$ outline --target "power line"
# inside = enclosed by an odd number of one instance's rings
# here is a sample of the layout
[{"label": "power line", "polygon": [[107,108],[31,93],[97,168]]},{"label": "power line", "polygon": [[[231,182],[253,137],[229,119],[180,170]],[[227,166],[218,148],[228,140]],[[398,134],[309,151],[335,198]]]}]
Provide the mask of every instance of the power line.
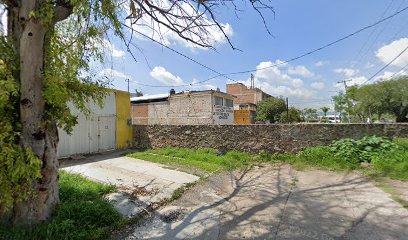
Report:
[{"label": "power line", "polygon": [[358,34],[366,30],[374,27],[398,15],[407,10],[408,10],[408,6],[391,15],[380,20],[370,25],[364,27],[354,32],[334,41],[315,49],[300,55],[292,58],[272,65],[267,67],[260,68],[242,71],[233,72],[227,73],[221,73],[197,61],[174,49],[169,47],[154,39],[138,31],[127,25],[122,23],[122,25],[141,35],[158,44],[195,63],[219,75],[217,75],[199,82],[181,85],[168,86],[158,85],[151,85],[137,83],[140,85],[150,87],[179,87],[196,85],[205,82],[209,81],[217,77],[223,76],[224,77],[237,83],[237,81],[227,76],[230,75],[234,75],[255,72],[259,70],[262,70],[271,68],[292,62],[301,58],[308,56],[317,52],[325,49],[345,40]]},{"label": "power line", "polygon": [[[181,85],[178,86],[186,86],[196,85],[213,79],[220,76],[224,77],[232,81],[237,82],[237,81],[233,79],[206,65],[172,48],[168,46],[167,46],[159,41],[155,40],[154,38],[150,37],[143,33],[134,29],[132,27],[122,23],[122,25],[128,28],[142,36],[154,42],[183,57],[207,69],[217,74],[219,74],[218,75],[199,82],[189,84]],[[151,88],[154,85],[150,85]],[[172,87],[170,86],[166,86],[167,87]],[[166,87],[164,86],[162,86],[162,87]],[[178,87],[177,86],[173,86],[176,87]],[[148,85],[143,85],[146,86]]]},{"label": "power line", "polygon": [[[361,47],[358,52],[358,53],[354,59],[356,61],[361,59],[369,50],[365,51],[363,55],[363,50],[365,50],[365,48],[370,42],[373,36],[377,30],[378,28],[378,24],[370,33],[370,34],[367,39]],[[394,0],[392,0],[382,14],[381,13],[380,19],[384,17],[387,14],[394,2]],[[397,11],[399,9],[398,7]]]},{"label": "power line", "polygon": [[391,15],[380,20],[372,24],[362,28],[358,30],[339,39],[329,43],[323,46],[310,51],[293,58],[274,64],[270,66],[256,69],[226,73],[225,75],[233,75],[254,72],[258,70],[262,70],[274,67],[288,63],[289,63],[304,57],[315,53],[338,43],[356,35],[366,30],[374,27],[381,23],[382,23],[398,15],[407,10],[408,10],[408,6]]},{"label": "power line", "polygon": [[404,50],[400,52],[400,53],[384,66],[368,79],[359,85],[360,86],[364,85],[365,84],[370,81],[375,77],[381,72],[394,62],[396,60],[404,53],[408,50],[408,45]]},{"label": "power line", "polygon": [[[367,57],[368,54],[373,47],[375,43],[376,43],[380,36],[387,28],[392,22],[395,19],[393,19],[391,20],[382,26],[382,29],[380,31],[376,36],[370,45],[369,49],[368,47],[366,51],[363,55],[362,54],[363,59]],[[399,5],[397,8],[397,12],[400,9],[405,2],[405,0],[403,0]]]},{"label": "power line", "polygon": [[398,74],[403,71],[407,68],[408,68],[408,64],[406,64],[406,65],[392,75],[391,75],[389,79],[391,79]]},{"label": "power line", "polygon": [[144,84],[136,82],[136,84],[147,87],[163,88],[176,87],[186,87],[196,85],[209,81],[218,77],[220,76],[218,75],[217,75],[201,81],[195,82],[189,84],[173,85],[152,85]]}]

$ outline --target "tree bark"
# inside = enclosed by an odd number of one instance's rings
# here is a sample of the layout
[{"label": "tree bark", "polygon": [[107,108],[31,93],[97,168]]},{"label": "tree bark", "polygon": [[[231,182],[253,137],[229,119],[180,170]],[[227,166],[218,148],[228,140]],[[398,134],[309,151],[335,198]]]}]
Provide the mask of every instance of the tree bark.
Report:
[{"label": "tree bark", "polygon": [[22,126],[21,133],[20,144],[23,149],[27,149],[31,148],[35,155],[42,161],[41,170],[41,179],[33,183],[32,190],[37,194],[26,201],[14,204],[11,220],[13,223],[24,224],[33,224],[47,219],[51,214],[53,209],[59,202],[58,169],[58,162],[56,154],[58,139],[58,132],[55,122],[49,119],[45,119],[45,102],[42,94],[43,88],[44,59],[45,55],[46,45],[45,37],[49,29],[42,24],[40,20],[34,17],[30,16],[30,12],[34,11],[38,1],[21,1],[20,6],[13,9],[13,14],[9,14],[12,18],[8,20],[11,23],[13,35],[13,43],[19,62],[19,71],[18,78],[20,82],[20,119]]}]

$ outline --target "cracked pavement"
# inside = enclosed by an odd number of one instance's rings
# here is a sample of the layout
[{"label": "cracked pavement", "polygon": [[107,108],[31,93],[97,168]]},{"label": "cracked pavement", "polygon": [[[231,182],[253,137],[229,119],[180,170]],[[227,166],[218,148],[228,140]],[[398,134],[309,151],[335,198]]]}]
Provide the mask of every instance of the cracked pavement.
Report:
[{"label": "cracked pavement", "polygon": [[[186,192],[183,197],[157,212],[141,224],[132,226],[125,231],[115,235],[113,239],[360,239],[408,239],[408,210],[404,208],[398,203],[392,200],[389,195],[378,188],[367,178],[357,173],[338,173],[318,170],[298,171],[286,165],[274,165],[265,164],[248,170],[229,173],[224,173],[212,176],[205,182]],[[182,211],[183,218],[173,222],[163,222],[160,216],[167,211]]]}]

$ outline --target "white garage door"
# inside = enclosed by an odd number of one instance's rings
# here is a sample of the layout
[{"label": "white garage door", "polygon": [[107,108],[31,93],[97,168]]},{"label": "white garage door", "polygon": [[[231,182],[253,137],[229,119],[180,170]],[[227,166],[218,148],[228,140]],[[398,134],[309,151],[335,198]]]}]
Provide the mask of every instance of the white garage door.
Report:
[{"label": "white garage door", "polygon": [[59,128],[59,134],[58,157],[65,157],[76,154],[83,154],[94,153],[114,149],[116,141],[116,115],[105,116],[94,116],[87,118],[83,116],[78,116],[78,124],[74,128],[71,136]]},{"label": "white garage door", "polygon": [[103,108],[98,107],[96,104],[88,104],[92,114],[87,117],[71,106],[71,111],[78,116],[78,124],[74,127],[71,136],[61,129],[58,130],[59,134],[58,157],[67,157],[76,154],[86,154],[115,149],[116,141],[116,99],[115,94],[111,94],[105,99],[105,104]]}]

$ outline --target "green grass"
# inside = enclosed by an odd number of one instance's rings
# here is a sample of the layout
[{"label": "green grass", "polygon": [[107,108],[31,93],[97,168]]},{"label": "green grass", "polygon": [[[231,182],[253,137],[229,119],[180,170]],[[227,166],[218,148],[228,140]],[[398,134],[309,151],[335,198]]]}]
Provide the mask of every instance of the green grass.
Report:
[{"label": "green grass", "polygon": [[197,149],[175,148],[151,149],[142,152],[138,152],[130,154],[128,156],[141,159],[164,164],[174,164],[182,166],[197,168],[203,171],[212,173],[223,170],[230,170],[242,167],[248,164],[254,158],[250,154],[236,151],[230,151],[222,156],[217,156],[217,150],[213,149]]},{"label": "green grass", "polygon": [[404,208],[408,209],[408,201],[406,201],[396,189],[388,183],[387,183],[383,177],[376,176],[372,176],[372,178],[375,182],[377,187],[378,187],[390,195],[393,200],[401,204]]},{"label": "green grass", "polygon": [[60,171],[60,198],[61,202],[55,211],[51,219],[47,222],[31,228],[15,227],[0,227],[0,239],[31,239],[29,240],[57,239],[61,240],[66,239],[105,239],[109,237],[110,231],[113,227],[118,226],[122,221],[122,217],[103,196],[108,193],[114,191],[114,187],[109,185],[93,182],[78,175],[75,175]]},{"label": "green grass", "polygon": [[[368,174],[378,174],[400,180],[408,180],[408,138],[397,138],[392,141],[373,136],[364,138],[356,141],[357,145],[345,138],[335,143],[338,145],[307,148],[296,154],[271,154],[265,151],[261,151],[258,155],[252,155],[236,151],[227,152],[224,156],[217,156],[217,150],[211,149],[196,149],[174,148],[152,149],[142,152],[131,153],[127,156],[165,164],[176,165],[196,168],[209,173],[219,171],[236,169],[247,165],[251,163],[262,162],[282,162],[290,164],[297,169],[315,168],[336,171],[344,171],[359,170]],[[359,163],[366,160],[372,164],[372,168],[367,170],[362,168]],[[362,149],[354,149],[357,147]]]},{"label": "green grass", "polygon": [[372,162],[375,172],[379,173],[385,176],[387,176],[393,179],[408,181],[408,150],[400,150],[390,153],[386,153],[374,158]]},{"label": "green grass", "polygon": [[397,137],[393,139],[393,143],[394,142],[398,145],[407,150],[408,150],[408,138],[405,138]]},{"label": "green grass", "polygon": [[338,171],[348,171],[353,170],[359,168],[359,163],[351,162],[344,158],[334,155],[330,148],[324,146],[322,147],[316,147],[308,148],[296,154],[289,153],[285,154],[269,154],[265,152],[261,152],[258,156],[257,159],[261,161],[269,161],[284,162],[290,164],[298,170],[302,170],[310,168],[315,168],[327,170]]}]

